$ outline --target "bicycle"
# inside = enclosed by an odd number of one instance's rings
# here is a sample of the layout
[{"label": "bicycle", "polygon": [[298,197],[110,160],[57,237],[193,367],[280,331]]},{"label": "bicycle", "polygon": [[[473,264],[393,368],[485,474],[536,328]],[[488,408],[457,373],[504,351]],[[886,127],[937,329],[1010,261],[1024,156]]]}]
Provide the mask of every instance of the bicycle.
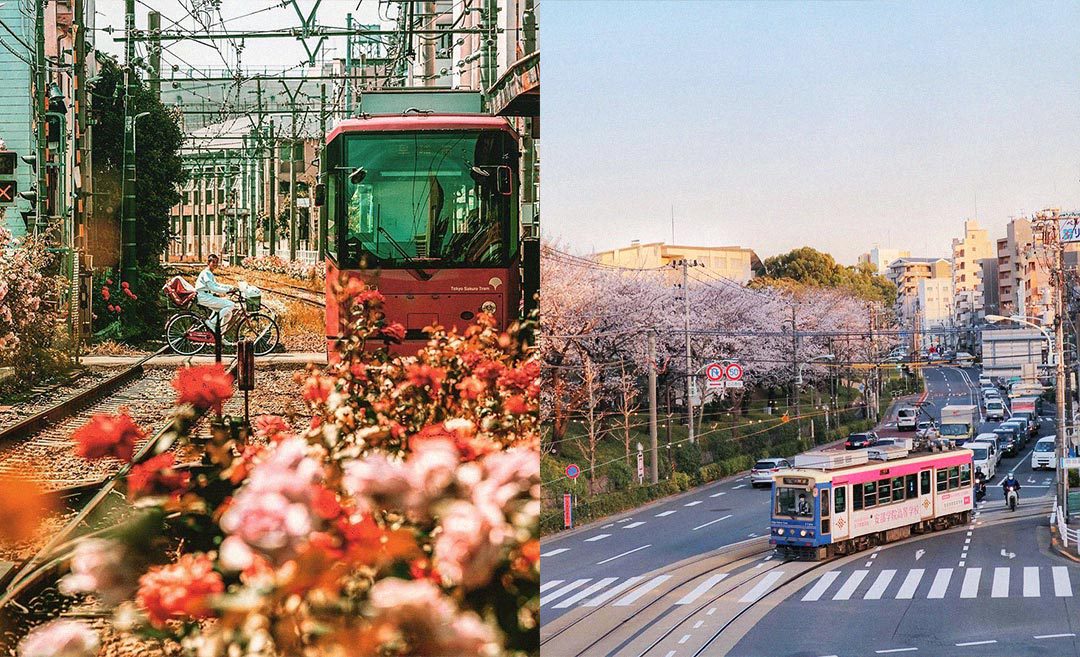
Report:
[{"label": "bicycle", "polygon": [[[242,290],[237,289],[226,295],[236,301],[232,315],[221,333],[222,346],[233,348],[240,340],[252,340],[255,355],[264,356],[275,349],[280,339],[280,330],[276,321],[271,315],[261,310],[261,297],[257,295],[246,297]],[[169,295],[170,300],[183,311],[168,320],[165,327],[166,340],[175,353],[187,356],[196,355],[215,342],[215,333],[208,322],[211,313],[194,303],[196,297]],[[191,310],[193,305],[201,311]]]}]

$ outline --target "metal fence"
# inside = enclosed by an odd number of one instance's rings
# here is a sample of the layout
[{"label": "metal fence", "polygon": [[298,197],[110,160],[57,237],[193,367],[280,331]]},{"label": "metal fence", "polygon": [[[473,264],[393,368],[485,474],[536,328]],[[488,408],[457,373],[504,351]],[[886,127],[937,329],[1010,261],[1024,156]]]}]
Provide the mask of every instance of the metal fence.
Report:
[{"label": "metal fence", "polygon": [[1050,521],[1051,525],[1056,525],[1064,548],[1068,549],[1072,545],[1072,551],[1080,555],[1080,529],[1070,529],[1065,520],[1066,516],[1059,505],[1050,515]]}]

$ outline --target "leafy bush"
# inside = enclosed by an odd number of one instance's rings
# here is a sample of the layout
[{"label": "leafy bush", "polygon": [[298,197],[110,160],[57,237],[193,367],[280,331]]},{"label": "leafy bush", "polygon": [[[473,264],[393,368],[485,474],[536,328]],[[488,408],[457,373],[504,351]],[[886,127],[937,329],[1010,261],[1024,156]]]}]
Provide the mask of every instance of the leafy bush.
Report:
[{"label": "leafy bush", "polygon": [[148,337],[157,337],[162,335],[167,317],[167,301],[161,291],[165,278],[165,272],[158,263],[137,268],[133,281],[121,281],[118,273],[110,268],[94,276],[93,323],[95,339],[104,340],[128,341]]},{"label": "leafy bush", "polygon": [[285,275],[303,281],[324,280],[326,273],[325,260],[312,265],[297,261],[290,261],[274,255],[272,256],[246,257],[240,262],[243,267],[259,271],[263,271]]}]

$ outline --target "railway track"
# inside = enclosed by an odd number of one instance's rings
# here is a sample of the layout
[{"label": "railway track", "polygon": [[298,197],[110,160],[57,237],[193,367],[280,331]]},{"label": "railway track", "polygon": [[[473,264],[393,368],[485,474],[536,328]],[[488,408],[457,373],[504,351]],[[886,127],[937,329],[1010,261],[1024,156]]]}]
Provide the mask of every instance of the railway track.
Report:
[{"label": "railway track", "polygon": [[[131,464],[125,464],[110,472],[91,472],[79,479],[43,481],[69,509],[59,530],[51,534],[47,543],[0,576],[0,647],[14,648],[14,644],[34,624],[55,615],[67,605],[56,587],[62,565],[71,555],[78,538],[111,530],[124,512],[106,509],[107,502],[121,496],[116,485]],[[0,442],[38,445],[47,450],[62,446],[70,450],[70,433],[93,414],[112,411],[148,393],[159,399],[171,399],[160,387],[167,388],[171,376],[156,379],[149,389],[140,389],[150,377],[144,377],[144,364],[152,358],[166,351],[167,347],[147,357],[93,389],[46,410],[0,433]],[[151,457],[171,425],[171,419],[158,420],[154,432],[135,453],[132,465]],[[22,458],[9,466],[0,453],[0,472],[29,467]],[[234,359],[227,369],[232,373],[237,365]]]},{"label": "railway track", "polygon": [[[240,278],[253,283],[263,291],[295,300],[316,307],[325,308],[326,305],[324,295],[307,287],[285,283],[268,279],[260,276],[258,271],[250,270],[243,270],[243,275],[233,272],[220,272],[217,276],[224,282],[234,282]],[[192,266],[175,264],[171,266],[178,271],[186,273],[196,272],[201,269],[201,265]]]}]

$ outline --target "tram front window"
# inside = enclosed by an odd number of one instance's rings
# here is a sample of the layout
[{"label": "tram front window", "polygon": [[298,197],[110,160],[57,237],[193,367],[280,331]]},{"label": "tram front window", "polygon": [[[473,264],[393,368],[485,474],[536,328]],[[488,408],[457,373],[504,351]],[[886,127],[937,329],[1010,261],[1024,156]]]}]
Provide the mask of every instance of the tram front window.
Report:
[{"label": "tram front window", "polygon": [[776,502],[775,515],[781,515],[810,518],[813,514],[812,499],[805,488],[783,487],[777,487],[775,496]]},{"label": "tram front window", "polygon": [[345,247],[351,261],[363,256],[383,267],[419,267],[506,266],[517,248],[517,216],[512,172],[517,170],[517,140],[503,131],[482,132],[368,133],[347,137],[343,164],[338,167],[344,189],[343,215],[346,226]]}]

